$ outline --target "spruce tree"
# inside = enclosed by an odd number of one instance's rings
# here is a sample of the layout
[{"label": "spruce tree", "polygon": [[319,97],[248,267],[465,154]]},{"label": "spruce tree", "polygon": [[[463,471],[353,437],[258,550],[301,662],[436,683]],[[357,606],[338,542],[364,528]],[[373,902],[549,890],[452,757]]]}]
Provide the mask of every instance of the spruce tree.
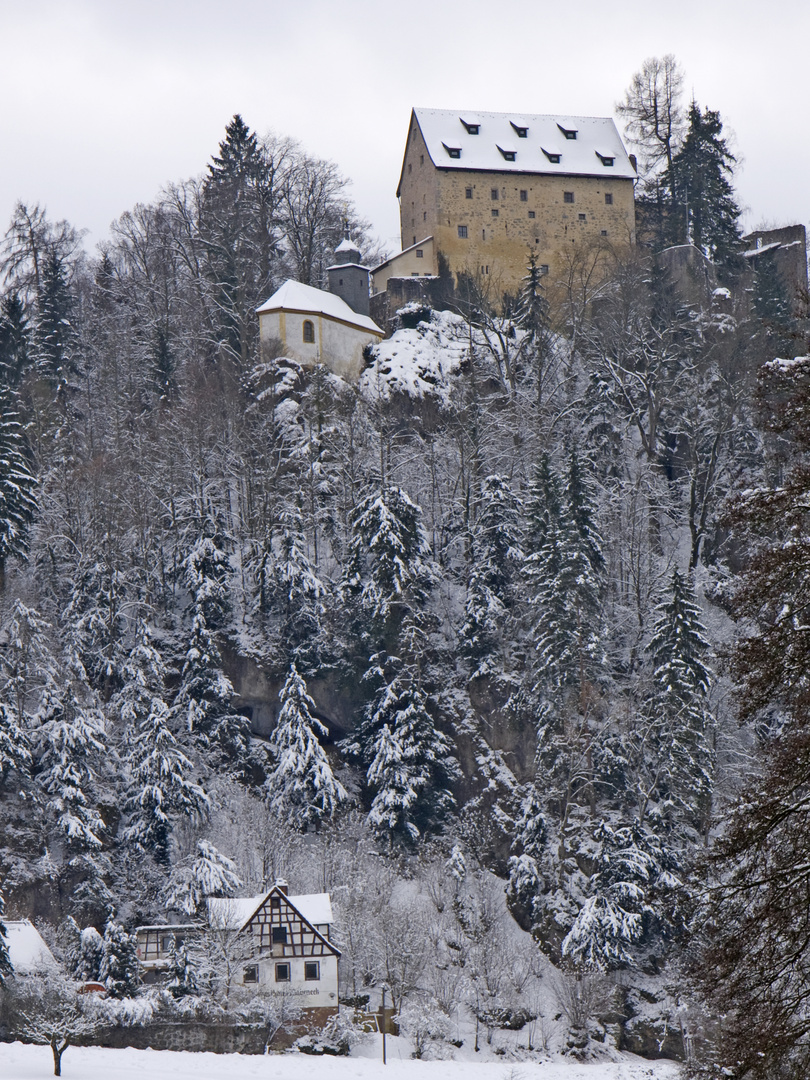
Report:
[{"label": "spruce tree", "polygon": [[29,368],[31,343],[30,334],[24,303],[18,292],[11,290],[0,299],[0,386],[13,392],[18,390]]},{"label": "spruce tree", "polygon": [[5,909],[5,902],[2,894],[0,891],[0,989],[6,978],[12,976],[14,973],[9,954],[6,935],[6,928],[2,921]]},{"label": "spruce tree", "polygon": [[37,510],[36,491],[38,481],[30,458],[23,428],[19,418],[19,404],[13,392],[0,386],[0,594],[5,586],[5,570],[8,559],[13,556],[24,556],[27,551],[27,530]]},{"label": "spruce tree", "polygon": [[123,926],[111,918],[106,924],[103,942],[103,952],[99,968],[99,979],[105,986],[109,995],[114,998],[122,998],[135,996],[141,983],[140,966],[137,955],[137,939],[135,935],[127,933]]},{"label": "spruce tree", "polygon": [[304,831],[311,827],[316,827],[325,819],[331,819],[348,797],[344,788],[334,776],[327,757],[317,738],[327,735],[329,730],[313,716],[314,702],[307,692],[306,684],[293,663],[280,695],[281,709],[276,726],[270,739],[269,750],[276,763],[266,782],[268,806],[295,828]]},{"label": "spruce tree", "polygon": [[175,999],[198,994],[199,988],[197,969],[191,960],[185,943],[178,945],[176,938],[173,938],[172,947],[166,972],[167,979],[166,988]]},{"label": "spruce tree", "polygon": [[165,901],[168,908],[182,911],[191,916],[197,915],[208,897],[229,897],[242,884],[233,861],[219,852],[209,841],[199,840],[196,846],[194,857],[174,867],[165,891]]}]

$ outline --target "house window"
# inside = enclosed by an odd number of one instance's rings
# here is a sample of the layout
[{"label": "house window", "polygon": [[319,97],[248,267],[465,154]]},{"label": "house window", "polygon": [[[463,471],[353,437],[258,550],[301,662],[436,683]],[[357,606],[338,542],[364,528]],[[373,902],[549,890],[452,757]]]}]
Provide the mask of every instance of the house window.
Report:
[{"label": "house window", "polygon": [[601,230],[601,234],[603,237],[607,237],[608,233],[608,231],[606,230]]},{"label": "house window", "polygon": [[586,221],[586,215],[585,213],[581,213],[578,215],[578,219],[583,222]]},{"label": "house window", "polygon": [[423,258],[423,249],[417,249],[415,255],[416,253],[416,258]]},{"label": "house window", "polygon": [[499,199],[499,189],[491,189],[491,200],[496,201]]},{"label": "house window", "polygon": [[473,190],[470,186],[465,189],[465,198],[468,199],[472,199],[473,195]]},{"label": "house window", "polygon": [[612,193],[605,193],[605,205],[613,205],[613,197]]},{"label": "house window", "polygon": [[541,275],[547,275],[549,272],[549,264],[540,264],[539,270]]},{"label": "house window", "polygon": [[249,965],[244,968],[243,973],[243,983],[247,984],[250,983],[259,983],[259,970],[258,965]]},{"label": "house window", "polygon": [[492,209],[491,214],[492,218],[497,218],[499,215],[499,210],[497,209]]},{"label": "house window", "polygon": [[467,225],[458,225],[458,238],[467,238],[468,234]]},{"label": "house window", "polygon": [[535,219],[536,215],[536,211],[531,210],[529,212],[528,210],[528,215],[529,219]]},{"label": "house window", "polygon": [[521,189],[519,193],[519,200],[523,202],[528,202],[528,191],[525,189]]},{"label": "house window", "polygon": [[277,895],[271,896],[270,905],[271,909],[280,909],[281,905],[281,898]]},{"label": "house window", "polygon": [[290,963],[276,963],[275,968],[275,982],[290,982],[291,977],[290,974]]},{"label": "house window", "polygon": [[272,926],[272,935],[271,939],[273,944],[287,944],[287,928],[284,926]]},{"label": "house window", "polygon": [[574,192],[568,191],[564,191],[564,203],[570,204],[574,204]]},{"label": "house window", "polygon": [[308,320],[304,320],[303,325],[303,343],[314,343],[315,341],[314,325],[312,321]]},{"label": "house window", "polygon": [[304,977],[306,981],[318,981],[320,978],[320,965],[318,961],[306,961],[304,964]]}]

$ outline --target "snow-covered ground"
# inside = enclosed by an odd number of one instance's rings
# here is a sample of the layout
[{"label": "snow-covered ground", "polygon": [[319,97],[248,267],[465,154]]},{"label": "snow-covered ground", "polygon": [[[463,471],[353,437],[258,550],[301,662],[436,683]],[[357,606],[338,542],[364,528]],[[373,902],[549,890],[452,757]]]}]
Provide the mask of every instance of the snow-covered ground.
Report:
[{"label": "snow-covered ground", "polygon": [[[648,1062],[630,1055],[621,1055],[617,1061],[579,1064],[557,1058],[534,1062],[415,1061],[410,1058],[410,1046],[401,1038],[388,1038],[388,1061],[384,1073],[378,1046],[362,1046],[358,1055],[347,1058],[319,1057],[296,1054],[261,1056],[223,1055],[127,1049],[69,1048],[62,1059],[62,1076],[67,1080],[160,1080],[167,1077],[176,1080],[254,1080],[382,1080],[479,1080],[676,1080],[680,1068],[673,1062]],[[53,1062],[49,1047],[0,1043],[0,1077],[4,1080],[44,1080],[53,1074]]]}]

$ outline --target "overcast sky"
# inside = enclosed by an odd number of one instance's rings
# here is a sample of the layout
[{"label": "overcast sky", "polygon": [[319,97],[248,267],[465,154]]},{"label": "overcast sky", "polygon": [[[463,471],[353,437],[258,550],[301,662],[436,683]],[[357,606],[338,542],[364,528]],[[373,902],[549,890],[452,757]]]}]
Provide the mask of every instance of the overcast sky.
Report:
[{"label": "overcast sky", "polygon": [[253,130],[296,137],[311,154],[334,160],[349,179],[356,207],[393,251],[398,249],[398,213],[395,195],[410,110],[415,106],[608,116],[645,57],[673,52],[685,70],[687,91],[702,105],[720,110],[741,162],[736,185],[747,225],[810,221],[810,147],[806,73],[810,4],[805,0],[777,0],[767,9],[761,0],[671,0],[666,4],[603,0],[262,0],[0,0],[0,234],[4,231],[16,199],[46,205],[50,217],[89,229],[88,246],[105,237],[111,221],[137,202],[150,202],[162,184],[201,172],[216,149],[229,119],[238,111]]}]

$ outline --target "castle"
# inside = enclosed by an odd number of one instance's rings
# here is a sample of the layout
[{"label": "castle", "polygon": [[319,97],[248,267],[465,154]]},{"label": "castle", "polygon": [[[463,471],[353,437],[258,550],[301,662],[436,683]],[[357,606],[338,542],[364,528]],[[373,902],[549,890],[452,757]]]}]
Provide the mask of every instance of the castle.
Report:
[{"label": "castle", "polygon": [[612,119],[429,109],[413,109],[397,193],[400,203],[402,252],[375,269],[372,274],[373,293],[386,291],[391,278],[451,273],[456,281],[465,274],[496,296],[519,291],[532,252],[541,273],[551,275],[552,280],[564,278],[576,252],[600,244],[632,244],[635,239],[634,185],[637,177],[635,163],[627,153]]}]

